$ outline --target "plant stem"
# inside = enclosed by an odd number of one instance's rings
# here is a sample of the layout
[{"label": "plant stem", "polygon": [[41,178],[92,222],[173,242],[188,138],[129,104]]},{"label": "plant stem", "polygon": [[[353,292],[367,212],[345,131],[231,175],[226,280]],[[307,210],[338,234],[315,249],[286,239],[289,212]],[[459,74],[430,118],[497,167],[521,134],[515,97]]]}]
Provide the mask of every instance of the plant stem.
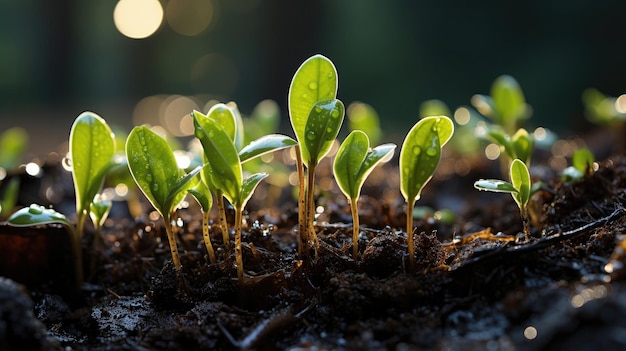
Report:
[{"label": "plant stem", "polygon": [[304,247],[304,243],[308,240],[307,235],[307,231],[308,227],[306,223],[305,212],[306,204],[304,174],[304,168],[302,160],[301,151],[299,145],[296,145],[294,150],[296,155],[296,165],[298,176],[298,185],[299,189],[298,198],[299,203],[298,206],[298,226],[299,230],[298,247],[298,255],[302,258]]},{"label": "plant stem", "polygon": [[415,265],[415,261],[414,257],[415,253],[414,245],[413,220],[413,210],[416,200],[417,199],[412,199],[409,201],[407,201],[407,241],[409,260],[409,269],[411,272],[414,271]]},{"label": "plant stem", "polygon": [[177,246],[176,239],[173,230],[171,222],[171,215],[166,216],[168,217],[164,217],[165,222],[165,226],[169,244],[172,258],[176,270],[177,276],[182,272],[182,267],[179,256]]},{"label": "plant stem", "polygon": [[74,267],[76,279],[76,284],[79,291],[81,289],[84,279],[83,261],[82,248],[82,237],[84,225],[85,217],[86,217],[84,211],[81,215],[80,211],[77,215],[77,221],[76,230],[70,227],[69,227],[72,233],[72,249],[74,257]]},{"label": "plant stem", "polygon": [[220,224],[223,240],[224,245],[227,252],[230,248],[230,241],[226,216],[225,206],[223,192],[219,189],[216,193],[216,199],[218,204],[218,208],[220,220]]},{"label": "plant stem", "polygon": [[203,220],[202,224],[203,230],[203,235],[204,241],[208,254],[210,263],[212,264],[216,263],[216,259],[214,250],[211,241],[209,233],[209,211],[203,211]]},{"label": "plant stem", "polygon": [[242,232],[242,219],[243,209],[241,205],[236,206],[235,219],[235,252],[238,278],[240,283],[243,281],[243,276],[244,272],[243,267],[242,244],[241,240]]},{"label": "plant stem", "polygon": [[523,231],[525,239],[527,242],[530,238],[530,232],[529,219],[528,212],[526,207],[522,207],[524,208],[520,208],[520,215],[522,220],[523,226]]},{"label": "plant stem", "polygon": [[357,203],[358,203],[358,198],[351,198],[351,211],[353,222],[353,259],[356,260],[358,259],[358,244],[359,230],[360,232],[359,225],[359,219]]},{"label": "plant stem", "polygon": [[307,168],[307,189],[306,193],[307,201],[305,208],[305,212],[307,228],[307,240],[305,248],[307,255],[312,245],[317,245],[317,238],[314,227],[315,213],[314,190],[314,183],[316,164],[311,162]]}]

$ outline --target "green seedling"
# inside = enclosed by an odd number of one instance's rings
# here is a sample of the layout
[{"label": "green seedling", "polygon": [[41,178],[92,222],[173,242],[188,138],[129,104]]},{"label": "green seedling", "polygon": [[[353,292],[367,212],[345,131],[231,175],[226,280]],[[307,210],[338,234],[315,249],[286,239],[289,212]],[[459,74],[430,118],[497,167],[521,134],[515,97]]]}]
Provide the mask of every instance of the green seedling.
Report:
[{"label": "green seedling", "polygon": [[594,156],[588,148],[581,148],[572,153],[572,166],[565,168],[562,172],[562,180],[565,182],[574,182],[579,180],[583,178],[586,174],[590,174],[593,169],[593,165],[595,161]]},{"label": "green seedling", "polygon": [[94,223],[94,227],[99,228],[99,224],[103,222],[108,214],[108,210],[103,207],[110,206],[101,202],[100,197],[97,196],[104,182],[105,177],[117,164],[114,158],[115,146],[115,138],[105,120],[91,112],[84,112],[75,119],[70,132],[69,147],[69,159],[71,163],[75,192],[77,221],[74,228],[64,216],[53,210],[39,211],[44,208],[35,205],[17,212],[18,216],[14,215],[8,219],[8,224],[22,226],[33,225],[48,223],[52,220],[56,223],[62,223],[70,228],[72,246],[78,287],[82,285],[84,277],[82,259],[82,241],[85,219],[93,213],[97,219]]},{"label": "green seedling", "polygon": [[411,270],[415,267],[413,230],[413,209],[424,187],[431,178],[440,160],[442,147],[450,140],[454,131],[454,124],[450,118],[443,116],[432,116],[423,118],[414,125],[407,135],[401,148],[399,161],[400,173],[401,192],[407,203],[407,225],[409,264]]},{"label": "green seedling", "polygon": [[[299,180],[299,233],[298,250],[300,254],[307,255],[310,248],[317,245],[317,238],[314,227],[314,192],[315,170],[320,160],[327,155],[340,130],[343,121],[345,109],[343,103],[336,98],[338,82],[336,69],[329,59],[321,55],[314,55],[305,61],[295,73],[290,86],[288,100],[289,106],[290,120],[298,142],[296,154]],[[304,169],[306,165],[306,184]]]},{"label": "green seedling", "polygon": [[478,94],[473,96],[471,101],[473,106],[482,114],[490,119],[496,125],[500,126],[506,134],[513,135],[517,130],[532,114],[532,109],[526,102],[524,94],[518,82],[512,77],[508,75],[503,75],[496,78],[491,87],[490,96],[482,95]]},{"label": "green seedling", "polygon": [[379,143],[383,133],[381,128],[379,115],[373,107],[365,103],[359,102],[353,102],[347,108],[346,113],[348,120],[348,129],[351,131],[360,130],[366,133],[371,143],[375,144]]},{"label": "green seedling", "polygon": [[339,148],[333,164],[333,172],[339,187],[346,197],[350,200],[351,212],[353,220],[353,257],[356,261],[358,257],[358,242],[359,228],[358,203],[361,189],[365,180],[377,165],[391,158],[396,147],[396,144],[384,144],[371,149],[368,136],[364,131],[356,130],[349,134]]},{"label": "green seedling", "polygon": [[204,180],[200,179],[194,187],[188,190],[191,195],[195,198],[201,207],[202,212],[203,216],[202,224],[203,232],[203,238],[207,251],[209,258],[210,263],[212,264],[216,263],[216,258],[214,249],[210,238],[209,223],[209,212],[211,208],[212,204],[212,196],[210,191]]},{"label": "green seedling", "polygon": [[28,144],[28,135],[24,129],[17,127],[6,129],[0,136],[0,182],[6,181],[0,201],[0,219],[6,218],[14,208],[17,202],[20,185],[20,179],[16,176],[8,176],[9,172],[17,170]]},{"label": "green seedling", "polygon": [[529,220],[527,207],[531,192],[531,180],[528,168],[524,162],[516,158],[511,164],[509,173],[511,182],[510,183],[503,180],[491,179],[482,179],[474,183],[474,187],[479,190],[497,192],[510,193],[519,208],[523,226],[524,239],[528,240],[530,236]]},{"label": "green seedling", "polygon": [[491,128],[487,133],[487,135],[490,139],[501,147],[510,160],[519,159],[523,161],[529,167],[534,147],[534,137],[522,128],[518,129],[511,137],[500,129],[496,128]]},{"label": "green seedling", "polygon": [[179,258],[175,235],[174,235],[172,219],[177,206],[184,198],[189,188],[193,186],[202,167],[198,167],[186,174],[178,166],[174,154],[166,140],[145,126],[139,126],[132,129],[127,139],[125,149],[129,170],[135,182],[153,206],[157,210],[164,220],[172,258],[177,274],[180,275],[182,268]]},{"label": "green seedling", "polygon": [[[242,233],[243,209],[258,185],[267,175],[266,173],[255,173],[244,179],[242,169],[241,160],[232,138],[222,126],[214,119],[203,115],[194,111],[193,115],[196,136],[202,143],[207,163],[208,177],[213,185],[222,192],[235,209],[235,255],[237,266],[237,275],[241,282],[244,275],[241,237]],[[216,108],[222,108],[222,106],[217,106]]]}]

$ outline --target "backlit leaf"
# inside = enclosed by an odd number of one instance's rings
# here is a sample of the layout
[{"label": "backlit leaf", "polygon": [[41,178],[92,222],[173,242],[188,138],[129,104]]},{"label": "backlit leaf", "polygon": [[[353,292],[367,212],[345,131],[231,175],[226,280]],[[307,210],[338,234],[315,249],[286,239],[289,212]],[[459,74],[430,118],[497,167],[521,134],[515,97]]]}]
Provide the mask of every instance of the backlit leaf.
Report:
[{"label": "backlit leaf", "polygon": [[279,134],[270,134],[259,138],[251,142],[239,151],[239,156],[242,163],[254,158],[270,152],[293,146],[297,144],[295,140],[287,136]]},{"label": "backlit leaf", "polygon": [[11,215],[6,222],[13,226],[24,227],[47,224],[54,223],[65,225],[72,229],[71,224],[64,215],[50,208],[46,208],[36,204],[32,204],[28,207],[22,208]]},{"label": "backlit leaf", "polygon": [[302,154],[305,164],[317,164],[329,151],[340,130],[344,116],[344,104],[339,100],[334,99],[318,101],[311,110],[306,123],[305,132],[305,137]]},{"label": "backlit leaf", "polygon": [[482,179],[474,182],[474,187],[479,190],[494,192],[511,193],[518,193],[518,190],[510,183],[502,180],[494,179]]},{"label": "backlit leaf", "polygon": [[515,193],[513,197],[520,208],[525,208],[527,204],[530,197],[531,181],[529,172],[527,167],[525,163],[519,159],[515,159],[511,164],[510,168],[510,172],[511,182],[514,188],[518,190],[517,196]]}]

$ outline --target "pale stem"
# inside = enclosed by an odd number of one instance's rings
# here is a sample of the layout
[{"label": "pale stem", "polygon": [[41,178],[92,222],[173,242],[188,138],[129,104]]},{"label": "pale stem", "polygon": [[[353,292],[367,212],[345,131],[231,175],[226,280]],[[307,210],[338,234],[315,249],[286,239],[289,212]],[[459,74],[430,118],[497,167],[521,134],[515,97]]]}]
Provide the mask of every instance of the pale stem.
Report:
[{"label": "pale stem", "polygon": [[173,262],[176,270],[177,275],[180,275],[182,268],[178,252],[176,241],[171,222],[171,216],[166,216],[168,217],[164,217],[165,222],[165,226],[169,244]]},{"label": "pale stem", "polygon": [[243,282],[243,273],[244,275],[243,265],[242,244],[241,240],[242,230],[242,216],[243,210],[242,206],[236,206],[235,219],[235,252],[238,278],[240,283]]},{"label": "pale stem", "polygon": [[409,200],[411,201],[407,201],[407,241],[409,260],[409,271],[413,271],[415,267],[414,251],[415,252],[414,246],[414,242],[413,237],[414,237],[413,228],[413,210],[416,200],[414,199]]},{"label": "pale stem", "polygon": [[307,203],[305,207],[305,211],[307,226],[307,240],[305,248],[307,252],[313,244],[317,246],[317,238],[314,226],[315,216],[314,188],[314,183],[316,164],[310,164],[307,170],[307,190],[306,194],[307,198]]},{"label": "pale stem", "polygon": [[211,242],[209,230],[209,211],[203,211],[203,220],[202,224],[203,230],[203,235],[205,246],[207,250],[209,258],[210,263],[212,264],[216,263],[216,258],[214,250]]},{"label": "pale stem", "polygon": [[308,226],[306,224],[305,211],[306,203],[304,175],[304,167],[303,165],[300,147],[297,145],[295,146],[296,160],[296,165],[298,176],[298,187],[299,191],[298,196],[299,200],[298,211],[298,226],[299,230],[298,247],[298,253],[300,257],[302,257],[304,248],[304,243],[308,240],[307,235],[307,230]]},{"label": "pale stem", "polygon": [[530,239],[530,227],[529,222],[530,222],[527,209],[526,207],[522,207],[521,209],[520,207],[520,213],[523,225],[523,231],[526,242]]},{"label": "pale stem", "polygon": [[228,225],[226,217],[225,205],[224,201],[223,192],[219,190],[216,195],[216,199],[218,204],[218,208],[220,220],[220,226],[222,234],[223,242],[226,250],[228,251],[230,247],[230,241],[228,229]]},{"label": "pale stem", "polygon": [[351,199],[351,211],[353,222],[353,259],[356,260],[358,259],[358,244],[359,230],[360,232],[359,225],[358,204],[358,198],[353,198],[355,199]]}]

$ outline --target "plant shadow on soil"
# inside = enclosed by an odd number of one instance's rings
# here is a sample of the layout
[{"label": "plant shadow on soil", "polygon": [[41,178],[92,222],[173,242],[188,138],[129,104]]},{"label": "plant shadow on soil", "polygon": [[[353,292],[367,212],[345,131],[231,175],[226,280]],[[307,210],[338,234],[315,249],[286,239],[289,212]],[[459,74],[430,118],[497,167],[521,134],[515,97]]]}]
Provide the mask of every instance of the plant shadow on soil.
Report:
[{"label": "plant shadow on soil", "polygon": [[[64,263],[51,268],[48,281],[38,283],[22,279],[31,292],[5,279],[0,286],[0,309],[23,317],[4,332],[2,345],[8,350],[21,349],[25,346],[42,349],[137,350],[221,350],[244,349],[269,350],[417,350],[428,349],[453,350],[626,349],[626,290],[619,264],[624,257],[612,257],[618,235],[624,232],[626,181],[626,159],[614,158],[602,162],[598,170],[577,183],[567,184],[551,178],[532,198],[533,237],[529,242],[517,243],[511,235],[522,229],[516,206],[510,197],[474,192],[462,201],[466,203],[460,223],[446,224],[429,219],[416,222],[416,271],[406,272],[406,234],[396,228],[403,228],[405,213],[404,201],[383,201],[382,188],[386,188],[384,172],[393,172],[389,164],[379,170],[379,184],[367,183],[359,206],[363,228],[359,242],[360,260],[351,258],[351,229],[348,204],[340,195],[320,197],[324,210],[318,217],[319,248],[311,260],[302,261],[296,252],[297,209],[293,201],[281,201],[283,207],[263,208],[251,203],[243,238],[246,280],[237,282],[234,256],[224,250],[216,225],[211,232],[218,259],[216,264],[208,264],[202,240],[200,209],[192,205],[176,212],[182,223],[178,232],[184,275],[177,279],[170,257],[162,220],[149,210],[135,220],[124,214],[124,203],[120,203],[103,228],[104,248],[96,254],[96,267],[79,294],[72,294],[51,283]],[[457,187],[472,188],[457,178],[432,186],[443,191],[436,196],[458,193]],[[24,274],[12,275],[5,261],[1,273],[19,282]],[[612,262],[615,269],[611,274],[605,273],[604,267]],[[84,239],[85,248],[93,238],[92,232]]]}]

